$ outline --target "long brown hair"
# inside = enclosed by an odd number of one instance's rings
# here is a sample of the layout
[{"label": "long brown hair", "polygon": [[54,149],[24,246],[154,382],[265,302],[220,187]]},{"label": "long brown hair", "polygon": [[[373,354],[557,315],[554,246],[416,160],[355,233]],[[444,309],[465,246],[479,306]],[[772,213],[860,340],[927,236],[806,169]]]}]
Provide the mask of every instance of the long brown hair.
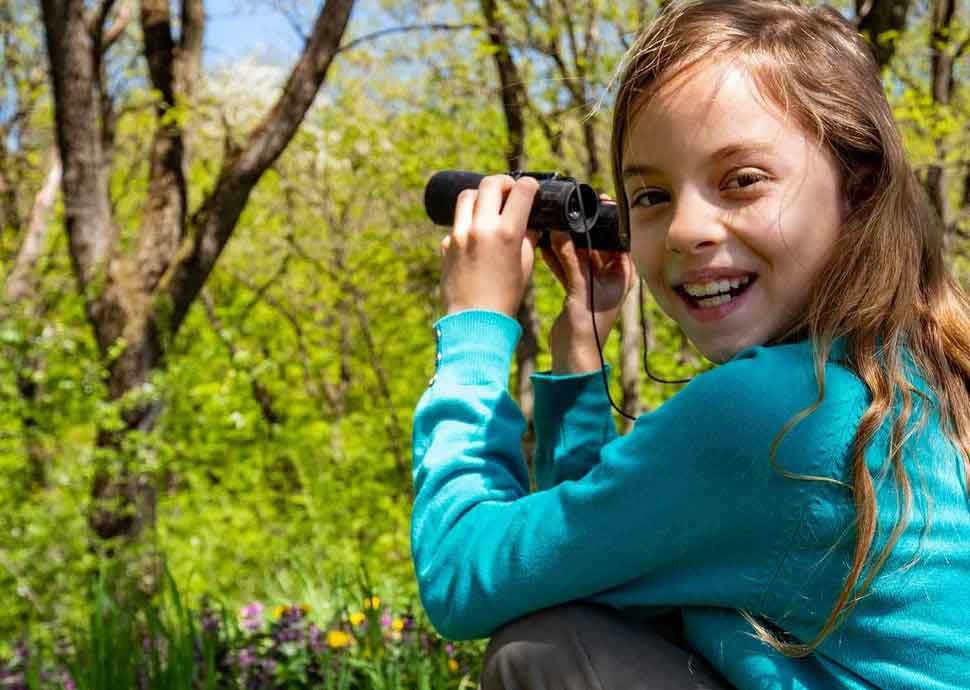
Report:
[{"label": "long brown hair", "polygon": [[[868,588],[908,524],[913,500],[910,478],[902,461],[902,446],[926,421],[926,405],[918,427],[906,431],[913,407],[913,395],[926,398],[907,376],[903,360],[906,349],[935,396],[944,432],[957,445],[970,479],[970,300],[948,270],[944,258],[944,228],[907,161],[875,61],[861,35],[835,10],[826,6],[807,7],[794,0],[682,0],[668,4],[632,45],[620,67],[620,82],[613,119],[612,162],[622,232],[629,233],[628,203],[621,177],[623,145],[629,122],[667,79],[708,59],[729,58],[744,64],[762,92],[833,154],[840,166],[849,211],[837,242],[812,287],[809,305],[800,319],[768,344],[811,338],[819,393],[816,402],[790,419],[772,443],[770,463],[776,468],[776,450],[785,433],[820,406],[825,394],[825,363],[837,338],[845,337],[847,363],[869,389],[873,400],[862,416],[851,446],[851,489],[856,511],[856,539],[853,562],[834,607],[815,638],[804,644],[783,641],[748,612],[742,611],[760,639],[787,656],[807,656],[843,621]],[[891,465],[904,508],[886,544],[854,596],[860,575],[868,565],[877,527],[876,493],[864,451],[893,409],[899,395],[903,396],[900,411],[892,426],[886,468]],[[789,473],[785,476],[819,480]]]}]

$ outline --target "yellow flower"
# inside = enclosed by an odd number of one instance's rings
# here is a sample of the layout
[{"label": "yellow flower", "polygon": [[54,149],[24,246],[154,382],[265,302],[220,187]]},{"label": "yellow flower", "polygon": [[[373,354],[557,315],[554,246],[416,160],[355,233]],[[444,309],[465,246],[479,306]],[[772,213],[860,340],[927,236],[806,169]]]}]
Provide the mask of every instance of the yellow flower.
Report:
[{"label": "yellow flower", "polygon": [[376,610],[380,605],[380,598],[376,596],[364,599],[364,609],[372,609]]},{"label": "yellow flower", "polygon": [[356,626],[361,624],[366,618],[366,615],[361,612],[357,611],[352,613],[351,612],[349,619],[352,625]]},{"label": "yellow flower", "polygon": [[337,630],[329,630],[326,638],[328,646],[335,648],[345,647],[351,644],[353,638],[350,635],[343,631]]},{"label": "yellow flower", "polygon": [[401,631],[404,627],[404,621],[400,618],[394,618],[392,621],[392,629],[396,631]]},{"label": "yellow flower", "polygon": [[448,667],[452,672],[456,672],[459,670],[459,666],[458,662],[454,659],[448,659]]},{"label": "yellow flower", "polygon": [[286,605],[281,604],[273,607],[273,615],[274,619],[279,620],[282,616],[287,608]]},{"label": "yellow flower", "polygon": [[305,616],[307,614],[311,611],[311,609],[310,605],[304,602],[299,604],[299,608]]}]

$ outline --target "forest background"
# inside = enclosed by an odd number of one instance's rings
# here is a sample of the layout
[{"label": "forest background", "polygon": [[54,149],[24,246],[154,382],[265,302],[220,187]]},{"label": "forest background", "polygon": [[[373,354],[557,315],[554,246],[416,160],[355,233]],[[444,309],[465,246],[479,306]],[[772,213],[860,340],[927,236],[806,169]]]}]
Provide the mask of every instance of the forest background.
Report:
[{"label": "forest background", "polygon": [[[123,563],[134,586],[153,591],[164,563],[190,600],[208,591],[235,605],[254,599],[304,601],[325,609],[329,584],[363,566],[392,597],[416,595],[409,545],[411,412],[434,370],[433,323],[438,316],[439,242],[446,229],[431,225],[423,210],[423,185],[436,170],[557,170],[613,195],[608,146],[614,71],[636,32],[657,10],[656,1],[616,0],[327,0],[322,7],[283,0],[237,8],[274,13],[291,27],[291,48],[245,55],[220,44],[221,61],[204,60],[207,9],[200,0],[97,0],[0,0],[0,507],[0,650],[27,629],[35,638],[56,627],[84,621],[90,576],[109,561]],[[970,279],[970,8],[953,0],[852,0],[833,3],[872,39],[911,160],[946,224],[950,265],[965,287]],[[614,371],[613,395],[630,414],[651,409],[677,390],[645,378],[635,298],[603,350]],[[530,418],[529,373],[549,366],[545,336],[563,297],[550,273],[539,263],[520,315],[524,331],[513,373],[513,392]],[[647,338],[651,371],[667,378],[687,377],[710,366],[648,299]]]}]

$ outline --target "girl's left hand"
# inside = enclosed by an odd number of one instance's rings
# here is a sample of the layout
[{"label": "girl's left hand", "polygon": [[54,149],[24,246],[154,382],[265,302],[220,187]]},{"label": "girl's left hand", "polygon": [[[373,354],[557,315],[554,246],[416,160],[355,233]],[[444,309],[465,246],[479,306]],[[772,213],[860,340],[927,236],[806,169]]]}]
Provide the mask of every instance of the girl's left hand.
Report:
[{"label": "girl's left hand", "polygon": [[530,177],[522,177],[517,181],[508,175],[490,175],[481,180],[478,190],[465,190],[458,195],[453,230],[441,242],[443,265],[440,289],[446,315],[469,309],[482,309],[500,312],[515,318],[533,268],[535,246],[540,234],[526,228],[535,194],[539,187],[538,181]]}]

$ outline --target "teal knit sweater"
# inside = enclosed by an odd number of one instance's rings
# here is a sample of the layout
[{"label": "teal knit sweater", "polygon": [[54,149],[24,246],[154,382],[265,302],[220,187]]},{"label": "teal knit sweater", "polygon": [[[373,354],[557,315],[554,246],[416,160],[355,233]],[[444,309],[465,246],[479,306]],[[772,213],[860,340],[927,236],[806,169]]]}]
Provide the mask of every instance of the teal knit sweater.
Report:
[{"label": "teal knit sweater", "polygon": [[[869,398],[863,383],[839,361],[846,352],[840,340],[826,365],[825,399],[815,412],[793,427],[777,447],[777,471],[769,463],[771,444],[788,421],[818,396],[810,342],[744,349],[727,362],[700,375],[654,411],[641,415],[628,435],[618,436],[599,372],[563,376],[534,374],[537,491],[532,494],[520,446],[525,419],[506,389],[513,355],[521,330],[515,320],[494,312],[473,310],[447,316],[436,323],[437,369],[415,412],[413,435],[414,501],[411,526],[412,554],[423,606],[438,632],[451,639],[486,638],[507,622],[540,609],[575,600],[603,603],[634,620],[645,620],[676,607],[682,609],[686,639],[737,688],[789,690],[831,688],[941,689],[970,687],[970,515],[960,454],[941,431],[935,407],[916,398],[913,424],[926,407],[929,424],[908,441],[904,455],[915,497],[910,523],[870,589],[847,618],[808,658],[787,658],[753,637],[738,609],[745,610],[795,641],[810,642],[829,615],[852,561],[855,513],[850,490],[835,483],[783,477],[781,470],[849,482],[850,443]],[[899,513],[892,471],[879,483],[878,473],[888,452],[888,423],[867,448],[866,460],[877,477],[879,515],[876,548],[882,548]]]}]

